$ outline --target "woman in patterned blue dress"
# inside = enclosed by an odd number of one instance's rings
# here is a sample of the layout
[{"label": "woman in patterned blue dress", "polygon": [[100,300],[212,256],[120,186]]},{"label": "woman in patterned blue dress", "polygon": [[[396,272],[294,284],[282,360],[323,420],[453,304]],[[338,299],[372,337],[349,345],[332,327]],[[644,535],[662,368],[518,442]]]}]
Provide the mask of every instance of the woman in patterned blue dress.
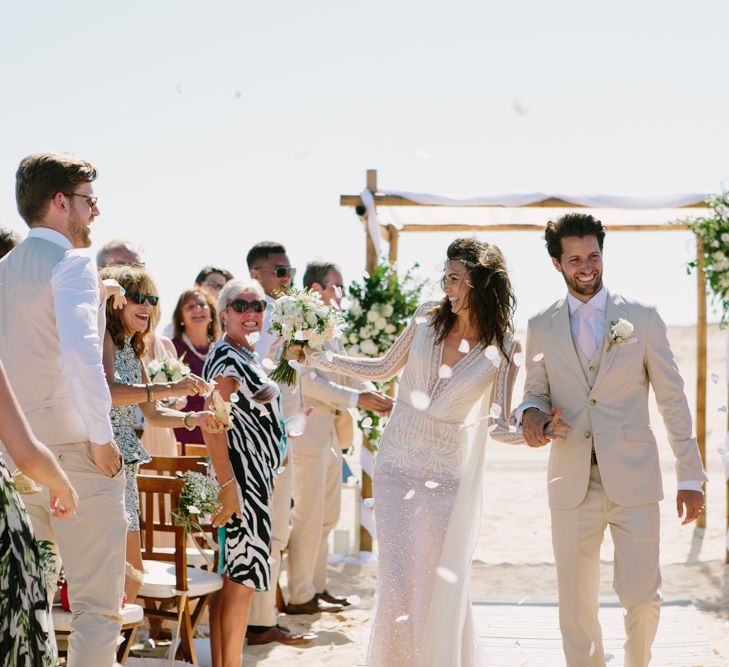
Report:
[{"label": "woman in patterned blue dress", "polygon": [[[275,473],[283,465],[287,435],[281,408],[278,387],[268,379],[253,350],[255,342],[261,331],[265,309],[264,292],[257,281],[231,280],[219,294],[218,313],[225,335],[209,354],[202,374],[206,381],[216,383],[216,388],[223,400],[230,401],[230,429],[224,434],[204,435],[220,488],[218,514],[213,517],[213,524],[219,527],[222,547],[221,568],[224,578],[224,586],[212,599],[210,611],[211,646],[214,666],[239,667],[248,618],[250,601],[255,590],[267,590],[271,585],[270,545],[271,533],[271,498]],[[207,407],[212,406],[212,399],[208,399]]]},{"label": "woman in patterned blue dress", "polygon": [[[49,634],[48,594],[43,576],[39,551],[24,505],[3,459],[0,454],[0,592],[0,667],[52,667],[57,663],[54,637]],[[34,437],[20,409],[0,363],[0,438],[2,445],[0,452],[7,451],[26,476],[49,487],[52,512],[56,518],[69,518],[75,515],[78,498],[66,475],[58,465],[52,453]]]}]

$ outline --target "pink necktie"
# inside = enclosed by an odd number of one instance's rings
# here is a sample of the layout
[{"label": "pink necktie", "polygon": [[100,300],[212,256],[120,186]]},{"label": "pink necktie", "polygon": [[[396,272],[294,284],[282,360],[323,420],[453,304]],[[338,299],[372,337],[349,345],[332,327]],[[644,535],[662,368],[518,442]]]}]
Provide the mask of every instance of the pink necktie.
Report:
[{"label": "pink necktie", "polygon": [[588,360],[591,360],[597,351],[597,346],[592,328],[589,321],[595,309],[590,304],[584,303],[575,312],[578,318],[577,323],[576,339],[580,348]]}]

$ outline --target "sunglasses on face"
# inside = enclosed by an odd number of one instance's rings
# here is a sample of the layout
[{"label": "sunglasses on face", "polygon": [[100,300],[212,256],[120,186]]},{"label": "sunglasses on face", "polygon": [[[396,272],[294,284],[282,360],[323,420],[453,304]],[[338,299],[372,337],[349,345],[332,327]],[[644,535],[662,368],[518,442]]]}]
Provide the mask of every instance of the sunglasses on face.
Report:
[{"label": "sunglasses on face", "polygon": [[159,301],[159,296],[148,294],[144,294],[137,292],[127,292],[126,295],[127,300],[140,305],[145,303],[145,301],[149,303],[149,305],[153,306],[157,306]]},{"label": "sunglasses on face", "polygon": [[282,278],[288,275],[293,280],[295,277],[297,269],[293,267],[288,267],[280,266],[273,269],[259,267],[258,270],[263,271],[274,273],[277,278]]},{"label": "sunglasses on face", "polygon": [[250,309],[254,312],[259,313],[263,312],[266,308],[266,301],[261,300],[248,301],[243,299],[236,299],[228,304],[228,306],[238,313],[243,313]]}]

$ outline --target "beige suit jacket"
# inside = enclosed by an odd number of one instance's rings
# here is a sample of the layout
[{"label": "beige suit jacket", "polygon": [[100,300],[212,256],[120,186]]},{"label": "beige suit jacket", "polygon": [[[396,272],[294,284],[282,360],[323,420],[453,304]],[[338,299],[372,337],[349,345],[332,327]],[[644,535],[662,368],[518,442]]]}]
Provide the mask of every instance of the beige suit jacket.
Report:
[{"label": "beige suit jacket", "polygon": [[[331,447],[333,443],[343,449],[349,449],[354,442],[356,423],[356,410],[349,408],[351,397],[365,391],[370,391],[374,388],[370,383],[349,377],[340,373],[325,371],[306,366],[301,372],[301,389],[304,406],[314,408],[307,422],[304,433],[297,440],[296,447],[309,448]],[[340,338],[326,343],[325,348],[339,354],[345,354]]]},{"label": "beige suit jacket", "polygon": [[[648,404],[649,384],[653,388],[676,461],[677,482],[706,479],[692,428],[692,420],[680,375],[668,342],[665,325],[655,309],[609,293],[606,314],[606,330],[601,363],[594,384],[590,387],[573,342],[566,299],[557,302],[529,321],[525,360],[527,372],[523,405],[530,403],[547,412],[553,407],[565,409],[563,419],[573,426],[566,439],[553,441],[548,464],[549,502],[552,509],[567,509],[579,506],[586,494],[590,476],[591,449],[594,444],[604,488],[609,498],[619,505],[632,506],[656,502],[664,498],[656,440],[650,424]],[[620,318],[628,320],[635,327],[630,342],[610,346],[610,324]]]}]

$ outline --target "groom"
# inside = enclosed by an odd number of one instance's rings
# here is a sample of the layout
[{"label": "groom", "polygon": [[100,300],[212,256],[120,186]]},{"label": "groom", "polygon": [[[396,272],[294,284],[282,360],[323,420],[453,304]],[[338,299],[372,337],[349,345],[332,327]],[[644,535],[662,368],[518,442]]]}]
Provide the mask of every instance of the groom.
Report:
[{"label": "groom", "polygon": [[526,360],[527,374],[524,399],[514,416],[522,422],[524,438],[531,447],[540,447],[550,442],[543,431],[552,418],[551,407],[564,409],[564,420],[573,426],[565,439],[552,442],[548,470],[553,545],[557,570],[563,647],[568,667],[605,667],[598,611],[601,542],[609,524],[615,546],[613,585],[625,610],[625,667],[648,666],[660,612],[659,531],[659,501],[663,498],[661,474],[655,437],[649,421],[648,390],[652,386],[676,460],[678,517],[686,524],[696,519],[705,501],[700,483],[706,479],[692,429],[692,421],[681,378],[666,336],[666,327],[655,309],[606,291],[602,281],[604,229],[601,222],[586,214],[569,214],[548,223],[544,238],[555,269],[562,273],[569,294],[528,321]]}]

